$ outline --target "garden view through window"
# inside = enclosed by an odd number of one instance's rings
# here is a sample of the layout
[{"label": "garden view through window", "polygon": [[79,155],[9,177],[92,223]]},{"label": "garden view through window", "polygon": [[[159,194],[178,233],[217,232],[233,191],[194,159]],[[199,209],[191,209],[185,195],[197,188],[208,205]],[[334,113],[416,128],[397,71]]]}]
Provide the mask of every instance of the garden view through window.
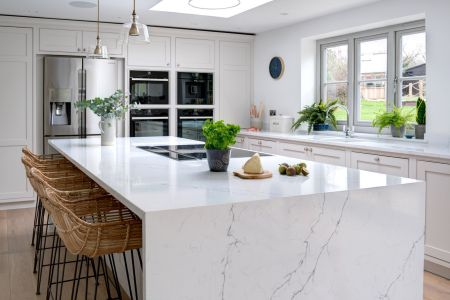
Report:
[{"label": "garden view through window", "polygon": [[[426,36],[422,21],[409,26],[405,24],[323,40],[318,42],[318,46],[321,52],[319,59],[321,73],[320,78],[320,99],[327,100],[337,99],[349,108],[350,114],[350,124],[362,127],[370,127],[372,121],[377,113],[392,110],[393,106],[403,106],[405,110],[409,110],[413,114],[417,113],[415,107],[418,98],[426,99]],[[346,112],[339,108],[335,114],[338,121],[346,121]]]}]

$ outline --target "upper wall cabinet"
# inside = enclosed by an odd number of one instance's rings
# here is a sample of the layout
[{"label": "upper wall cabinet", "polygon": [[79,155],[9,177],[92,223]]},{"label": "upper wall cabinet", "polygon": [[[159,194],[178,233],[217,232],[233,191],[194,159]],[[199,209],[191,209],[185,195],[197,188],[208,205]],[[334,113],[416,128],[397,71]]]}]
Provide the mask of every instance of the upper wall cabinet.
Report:
[{"label": "upper wall cabinet", "polygon": [[[61,29],[49,29],[41,28],[39,31],[39,51],[44,52],[79,53],[86,53],[92,51],[96,44],[97,33],[93,31],[81,31]],[[109,54],[119,56],[123,55],[122,46],[122,41],[120,33],[106,32],[101,32],[100,37],[103,45],[107,46]]]},{"label": "upper wall cabinet", "polygon": [[196,39],[176,38],[176,68],[213,69],[214,67],[214,58],[215,42],[212,40]]},{"label": "upper wall cabinet", "polygon": [[170,55],[171,51],[170,45],[171,41],[170,37],[158,36],[150,36],[150,43],[141,43],[137,44],[129,43],[128,46],[128,65],[132,66],[153,67],[170,67],[171,63]]},{"label": "upper wall cabinet", "polygon": [[[117,33],[107,32],[101,32],[100,35],[101,40],[101,44],[106,46],[108,51],[109,55],[117,55],[119,56],[123,54],[122,39],[121,34]],[[83,52],[89,51],[93,51],[96,45],[96,41],[97,33],[95,32],[89,32],[83,31]]]},{"label": "upper wall cabinet", "polygon": [[39,51],[60,52],[69,52],[73,53],[78,52],[82,52],[83,50],[82,31],[69,30],[55,29],[47,29],[41,28],[39,31]]}]

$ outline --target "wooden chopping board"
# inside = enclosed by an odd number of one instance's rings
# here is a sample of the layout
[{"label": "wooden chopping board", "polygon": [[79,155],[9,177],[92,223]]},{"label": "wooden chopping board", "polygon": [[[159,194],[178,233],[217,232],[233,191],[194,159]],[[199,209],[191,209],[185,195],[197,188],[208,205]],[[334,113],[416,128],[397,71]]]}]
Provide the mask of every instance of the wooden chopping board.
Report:
[{"label": "wooden chopping board", "polygon": [[234,171],[233,174],[234,175],[240,178],[245,179],[264,179],[272,177],[272,172],[270,171],[265,170],[264,173],[260,174],[253,174],[245,173],[242,168],[241,170]]}]

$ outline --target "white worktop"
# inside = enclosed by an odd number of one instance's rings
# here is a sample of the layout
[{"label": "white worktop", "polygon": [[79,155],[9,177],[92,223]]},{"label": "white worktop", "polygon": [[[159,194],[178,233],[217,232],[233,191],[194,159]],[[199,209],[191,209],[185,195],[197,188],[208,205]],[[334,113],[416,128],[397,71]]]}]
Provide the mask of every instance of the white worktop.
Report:
[{"label": "white worktop", "polygon": [[424,141],[389,138],[380,137],[374,138],[368,138],[363,135],[350,138],[345,138],[341,132],[341,136],[334,134],[296,134],[292,133],[288,134],[268,132],[264,131],[257,132],[242,130],[239,135],[257,138],[277,139],[285,141],[309,143],[319,145],[361,150],[376,151],[380,151],[388,153],[428,158],[443,159],[450,160],[450,149],[449,145],[438,145],[430,144]]},{"label": "white worktop", "polygon": [[173,137],[149,137],[147,138],[118,138],[115,146],[100,146],[100,138],[84,139],[63,139],[51,140],[50,144],[108,191],[141,216],[147,212],[234,203],[279,198],[295,197],[305,195],[370,188],[411,183],[414,180],[312,162],[307,162],[311,174],[307,177],[298,176],[294,177],[280,176],[276,170],[281,162],[298,163],[298,159],[275,156],[262,157],[262,162],[265,169],[273,172],[273,178],[262,180],[244,180],[233,176],[231,171],[238,169],[244,164],[247,158],[232,158],[230,164],[228,173],[214,173],[209,171],[206,159],[193,161],[177,161],[145,151],[135,146],[142,145],[186,144],[199,143]]}]

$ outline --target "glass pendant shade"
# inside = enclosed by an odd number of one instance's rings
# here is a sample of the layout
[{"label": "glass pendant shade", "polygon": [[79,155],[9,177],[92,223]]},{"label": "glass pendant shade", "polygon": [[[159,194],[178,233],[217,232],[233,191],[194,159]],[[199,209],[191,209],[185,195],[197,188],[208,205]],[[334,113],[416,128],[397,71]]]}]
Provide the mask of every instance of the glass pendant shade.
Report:
[{"label": "glass pendant shade", "polygon": [[124,34],[124,39],[126,43],[130,42],[135,43],[149,43],[150,39],[147,25],[143,24],[139,22],[139,17],[135,14],[133,14],[129,23],[124,24],[124,29],[123,36]]},{"label": "glass pendant shade", "polygon": [[87,58],[95,58],[108,59],[109,57],[107,49],[107,47],[101,44],[100,34],[99,30],[100,26],[99,16],[100,12],[100,7],[99,0],[98,0],[97,11],[97,32],[96,43],[95,47],[89,47],[91,48],[89,52],[91,54],[87,56],[89,57]]}]

